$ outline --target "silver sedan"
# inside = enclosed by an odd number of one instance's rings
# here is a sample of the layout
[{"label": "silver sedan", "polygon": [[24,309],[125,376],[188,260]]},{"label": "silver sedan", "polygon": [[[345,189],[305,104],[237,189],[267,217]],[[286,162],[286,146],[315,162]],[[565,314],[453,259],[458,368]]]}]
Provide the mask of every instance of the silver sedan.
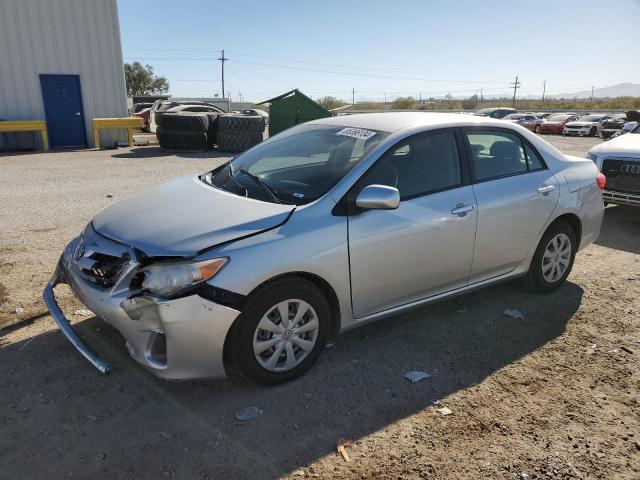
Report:
[{"label": "silver sedan", "polygon": [[564,155],[527,129],[509,122],[474,116],[417,112],[369,114],[326,118],[291,128],[205,174],[173,180],[119,202],[99,213],[78,237],[68,244],[43,295],[51,313],[72,344],[103,373],[110,369],[76,334],[55,301],[54,286],[66,282],[87,307],[122,333],[131,357],[156,375],[170,379],[225,376],[231,369],[252,382],[274,385],[300,376],[317,360],[329,338],[344,331],[431,302],[519,276],[535,292],[555,291],[569,275],[576,253],[598,238],[604,210],[602,196],[605,180],[592,161]]}]

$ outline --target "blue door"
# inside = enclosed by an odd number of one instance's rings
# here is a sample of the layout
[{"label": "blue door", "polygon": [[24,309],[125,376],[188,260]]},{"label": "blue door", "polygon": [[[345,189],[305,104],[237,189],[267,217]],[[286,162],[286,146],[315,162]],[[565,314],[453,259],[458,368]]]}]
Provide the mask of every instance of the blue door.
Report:
[{"label": "blue door", "polygon": [[54,75],[44,74],[40,76],[47,129],[50,144],[52,148],[69,148],[86,147],[86,138],[83,107],[79,75]]}]

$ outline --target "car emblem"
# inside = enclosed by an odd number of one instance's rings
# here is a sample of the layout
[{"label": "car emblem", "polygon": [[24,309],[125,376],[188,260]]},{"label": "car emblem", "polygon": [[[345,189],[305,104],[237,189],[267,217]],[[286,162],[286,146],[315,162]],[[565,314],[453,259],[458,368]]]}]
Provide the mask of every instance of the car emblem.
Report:
[{"label": "car emblem", "polygon": [[627,164],[623,164],[620,168],[620,172],[623,173],[634,175],[640,175],[640,164],[636,164],[626,163]]},{"label": "car emblem", "polygon": [[86,249],[86,247],[84,243],[81,243],[78,247],[75,253],[75,258],[76,260],[80,260],[84,256]]}]

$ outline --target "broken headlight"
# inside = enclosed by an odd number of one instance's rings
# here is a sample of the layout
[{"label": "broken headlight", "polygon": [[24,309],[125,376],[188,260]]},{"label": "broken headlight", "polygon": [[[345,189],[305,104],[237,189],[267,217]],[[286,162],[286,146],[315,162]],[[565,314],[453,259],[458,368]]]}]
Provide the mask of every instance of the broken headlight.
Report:
[{"label": "broken headlight", "polygon": [[211,278],[220,271],[228,261],[227,257],[213,259],[196,262],[171,262],[155,264],[143,268],[144,278],[142,282],[142,288],[156,295],[163,296],[170,296],[175,295]]}]

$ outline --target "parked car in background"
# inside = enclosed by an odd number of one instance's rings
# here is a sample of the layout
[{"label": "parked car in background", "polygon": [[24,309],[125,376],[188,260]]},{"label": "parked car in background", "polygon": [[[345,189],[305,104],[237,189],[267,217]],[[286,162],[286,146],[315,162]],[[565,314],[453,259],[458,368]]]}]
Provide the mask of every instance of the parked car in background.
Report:
[{"label": "parked car in background", "polygon": [[133,106],[131,110],[132,115],[141,111],[145,109],[151,108],[154,104],[151,102],[139,102],[141,103],[137,103],[133,104]]},{"label": "parked car in background", "polygon": [[538,136],[510,122],[459,114],[399,112],[352,115],[314,120],[292,127],[202,175],[181,177],[124,199],[102,210],[64,250],[44,294],[46,305],[63,333],[83,355],[104,373],[109,368],[77,335],[56,302],[54,286],[65,282],[88,308],[121,332],[133,359],[159,377],[174,379],[225,376],[225,365],[253,383],[279,384],[300,376],[314,364],[333,335],[403,311],[519,276],[534,292],[552,292],[561,286],[571,271],[576,253],[598,238],[604,211],[601,191],[605,179],[589,159],[565,156]]},{"label": "parked car in background", "polygon": [[555,113],[546,118],[540,125],[540,134],[562,134],[565,124],[568,122],[576,121],[579,117],[578,115],[569,113]]},{"label": "parked car in background", "polygon": [[148,107],[143,109],[133,113],[132,112],[132,116],[135,117],[142,118],[144,122],[143,130],[148,132],[149,130],[150,132],[150,121],[151,107]]},{"label": "parked car in background", "polygon": [[268,126],[269,122],[269,115],[266,111],[259,109],[246,109],[242,111],[242,115],[251,116],[259,116],[263,118],[265,122],[265,126]]},{"label": "parked car in background", "polygon": [[535,113],[534,113],[537,117],[544,120],[545,119],[554,114],[550,112],[537,112]]},{"label": "parked car in background", "polygon": [[475,112],[474,115],[500,119],[508,115],[513,113],[517,113],[516,109],[508,107],[492,107],[488,108],[481,109]]},{"label": "parked car in background", "polygon": [[625,122],[621,128],[613,132],[612,134],[605,138],[605,140],[615,138],[618,136],[628,133],[634,130],[639,123],[640,125],[640,111],[636,110],[632,110],[625,113]]},{"label": "parked car in background", "polygon": [[615,133],[621,130],[626,122],[626,114],[612,114],[611,118],[607,119],[602,122],[602,127],[599,134],[601,138],[606,139]]},{"label": "parked car in background", "polygon": [[218,112],[225,113],[220,108],[202,101],[183,101],[161,100],[157,100],[153,105],[150,113],[149,128],[151,132],[155,133],[158,125],[158,119],[163,113],[172,108],[185,105],[194,106],[207,106],[214,107]]},{"label": "parked car in background", "polygon": [[622,128],[606,139],[604,140],[607,141],[613,139],[625,134],[633,132],[639,124],[639,122],[635,121],[631,121],[633,122],[626,122]]},{"label": "parked car in background", "polygon": [[640,206],[640,124],[636,126],[630,133],[619,136],[595,146],[587,153],[587,157],[592,160],[607,179],[603,197],[605,202],[620,205]]},{"label": "parked car in background", "polygon": [[599,135],[602,128],[603,121],[612,118],[611,115],[605,114],[591,114],[582,116],[577,120],[565,123],[562,134],[566,136],[589,136],[593,137]]},{"label": "parked car in background", "polygon": [[528,113],[515,113],[504,116],[502,120],[508,120],[512,122],[522,126],[534,132],[535,133],[539,133],[540,129],[540,125],[542,124],[543,120],[532,114]]}]

